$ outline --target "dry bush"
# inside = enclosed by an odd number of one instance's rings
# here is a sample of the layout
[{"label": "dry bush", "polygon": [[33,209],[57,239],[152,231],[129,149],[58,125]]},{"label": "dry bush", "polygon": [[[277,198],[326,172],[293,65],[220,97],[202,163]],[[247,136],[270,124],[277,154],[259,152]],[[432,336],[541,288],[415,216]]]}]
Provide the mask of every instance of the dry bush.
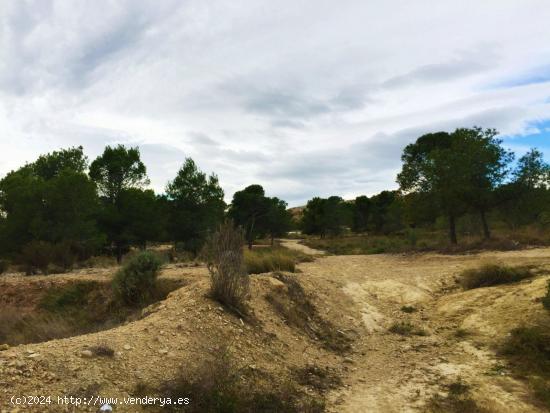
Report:
[{"label": "dry bush", "polygon": [[114,357],[115,352],[114,351],[108,344],[104,343],[100,343],[100,344],[90,347],[90,351],[96,356],[101,357]]},{"label": "dry bush", "polygon": [[401,335],[406,336],[414,335],[421,336],[426,336],[427,332],[423,329],[416,326],[407,321],[397,322],[392,325],[389,329],[390,332]]},{"label": "dry bush", "polygon": [[293,370],[293,375],[299,384],[310,387],[321,393],[340,387],[343,384],[341,379],[334,370],[328,367],[322,368],[314,365],[310,365],[305,367],[296,369]]},{"label": "dry bush", "polygon": [[295,264],[302,262],[311,262],[314,258],[306,254],[280,246],[276,246],[274,247],[263,247],[245,251],[244,255],[246,267],[250,274],[257,274],[278,271],[296,272]]},{"label": "dry bush", "polygon": [[244,237],[241,229],[235,228],[231,221],[227,221],[219,227],[218,231],[211,236],[207,243],[205,253],[207,260],[207,265],[211,280],[211,284],[210,293],[212,297],[230,309],[240,314],[246,314],[247,311],[246,304],[249,294],[250,278],[246,271],[242,249],[244,242]]},{"label": "dry bush", "polygon": [[470,289],[505,284],[517,282],[535,275],[532,268],[527,266],[513,267],[495,264],[485,264],[479,268],[466,270],[460,275],[460,283],[464,289]]}]

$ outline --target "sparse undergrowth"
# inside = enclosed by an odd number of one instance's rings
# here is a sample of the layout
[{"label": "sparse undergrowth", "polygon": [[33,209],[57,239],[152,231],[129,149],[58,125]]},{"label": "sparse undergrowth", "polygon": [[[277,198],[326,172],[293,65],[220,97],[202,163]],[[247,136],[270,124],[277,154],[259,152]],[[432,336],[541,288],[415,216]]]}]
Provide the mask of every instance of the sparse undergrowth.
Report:
[{"label": "sparse undergrowth", "polygon": [[147,384],[140,383],[134,391],[135,396],[157,394],[162,397],[169,397],[173,400],[189,398],[189,404],[179,406],[173,405],[164,407],[169,411],[192,413],[254,413],[258,412],[275,413],[321,413],[325,411],[325,405],[322,397],[315,397],[302,391],[291,380],[280,381],[268,376],[266,372],[262,372],[239,367],[233,358],[226,351],[222,351],[212,360],[205,361],[191,375],[187,368],[182,369],[178,377],[161,385],[159,389],[150,389]]},{"label": "sparse undergrowth", "polygon": [[303,331],[310,337],[321,342],[325,348],[340,353],[345,353],[350,349],[351,339],[347,335],[340,331],[328,321],[322,318],[311,300],[295,276],[275,272],[274,276],[286,285],[286,290],[276,290],[266,295],[266,299],[287,324]]},{"label": "sparse undergrowth", "polygon": [[138,307],[125,305],[114,299],[112,290],[108,284],[95,281],[79,281],[68,284],[52,287],[44,291],[36,308],[31,311],[23,311],[13,304],[4,304],[0,306],[0,344],[5,343],[12,345],[40,342],[103,330],[113,327],[129,319],[137,318],[140,314],[140,308],[163,299],[172,291],[184,285],[181,281],[166,279],[158,280],[147,301],[141,303]]},{"label": "sparse undergrowth", "polygon": [[418,327],[407,321],[395,322],[391,327],[390,327],[388,331],[393,332],[391,333],[407,336],[415,335],[420,336],[426,336],[427,332],[423,329]]},{"label": "sparse undergrowth", "polygon": [[417,311],[417,310],[414,306],[406,305],[401,307],[401,311],[407,313],[413,313]]},{"label": "sparse undergrowth", "polygon": [[308,366],[294,370],[293,375],[299,384],[312,388],[320,393],[340,387],[343,384],[341,379],[334,370],[327,367],[323,368],[313,365],[308,365]]},{"label": "sparse undergrowth", "polygon": [[547,325],[538,325],[531,327],[522,327],[512,330],[510,336],[506,339],[501,348],[501,354],[508,359],[513,372],[528,381],[536,398],[548,409],[550,409],[550,331]]},{"label": "sparse undergrowth", "polygon": [[517,282],[534,276],[535,274],[534,269],[529,266],[524,266],[512,267],[504,265],[492,264],[487,264],[475,269],[471,269],[463,271],[460,276],[460,283],[464,289],[471,289]]},{"label": "sparse undergrowth", "polygon": [[313,261],[313,257],[298,251],[279,246],[275,246],[273,247],[261,247],[250,250],[246,250],[244,254],[246,268],[249,273],[254,274],[264,273],[276,271],[296,272],[296,263]]},{"label": "sparse undergrowth", "polygon": [[426,411],[430,413],[489,413],[489,410],[479,406],[470,396],[470,387],[459,380],[447,386],[447,395],[443,396],[438,394],[433,396],[426,405]]}]

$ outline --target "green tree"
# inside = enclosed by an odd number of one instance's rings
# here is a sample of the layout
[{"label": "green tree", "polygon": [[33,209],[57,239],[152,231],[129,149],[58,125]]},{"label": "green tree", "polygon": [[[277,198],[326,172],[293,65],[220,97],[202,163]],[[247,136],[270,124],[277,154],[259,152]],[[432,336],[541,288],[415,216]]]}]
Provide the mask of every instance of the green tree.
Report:
[{"label": "green tree", "polygon": [[366,196],[357,196],[353,204],[353,211],[352,230],[357,233],[366,232],[368,229],[368,225],[370,218],[372,207],[372,201]]},{"label": "green tree", "polygon": [[[122,256],[132,244],[144,245],[142,223],[146,219],[154,220],[148,209],[152,208],[150,204],[146,199],[151,197],[151,193],[144,193],[140,192],[149,182],[146,173],[146,168],[140,158],[139,148],[126,148],[123,144],[115,147],[107,146],[102,154],[95,159],[90,166],[89,175],[97,185],[102,196],[103,206],[99,220],[100,224],[107,236],[109,243],[114,250],[118,262],[121,262]],[[135,223],[128,219],[130,216],[137,220]],[[139,226],[140,234],[133,233]],[[134,208],[133,201],[137,202]]]},{"label": "green tree", "polygon": [[250,185],[244,189],[235,193],[232,200],[228,213],[229,217],[238,225],[242,227],[245,233],[245,238],[247,242],[249,249],[252,249],[252,244],[255,239],[264,235],[267,233],[266,217],[269,211],[269,201],[262,186],[258,185]]},{"label": "green tree", "polygon": [[313,234],[320,235],[322,239],[327,235],[335,236],[341,233],[343,229],[350,221],[349,209],[343,199],[337,196],[332,196],[326,199],[316,197],[308,201],[302,217],[302,231],[306,234]]},{"label": "green tree", "polygon": [[47,180],[51,179],[57,176],[64,170],[69,170],[78,173],[85,173],[88,165],[88,158],[84,155],[82,146],[79,146],[52,152],[41,156],[31,165],[33,171],[37,176]]},{"label": "green tree", "polygon": [[268,198],[268,211],[266,217],[266,227],[271,239],[271,245],[274,245],[274,238],[282,236],[287,232],[288,232],[291,226],[291,222],[292,218],[290,213],[287,209],[288,204],[284,201],[276,197]]},{"label": "green tree", "polygon": [[166,191],[167,197],[172,206],[170,222],[171,234],[175,241],[183,242],[187,249],[196,253],[202,246],[206,240],[208,235],[214,231],[223,220],[225,206],[224,193],[215,174],[208,176],[199,170],[192,158],[187,158],[174,180],[167,185]]},{"label": "green tree", "polygon": [[89,174],[91,178],[97,185],[101,193],[110,203],[115,203],[123,190],[131,188],[141,188],[149,183],[146,172],[146,168],[140,158],[139,148],[127,148],[123,145],[119,145],[115,147],[107,146],[102,154],[94,160],[90,166]]}]

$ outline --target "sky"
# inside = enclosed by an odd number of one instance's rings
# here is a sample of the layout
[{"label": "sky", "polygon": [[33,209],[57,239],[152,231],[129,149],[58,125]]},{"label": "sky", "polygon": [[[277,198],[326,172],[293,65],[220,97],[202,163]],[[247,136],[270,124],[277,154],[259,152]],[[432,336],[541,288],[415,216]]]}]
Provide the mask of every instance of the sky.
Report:
[{"label": "sky", "polygon": [[394,188],[403,147],[424,133],[477,125],[499,129],[504,145],[520,156],[531,147],[539,147],[550,161],[550,6],[549,0],[343,0],[335,1],[313,0],[232,0],[24,1],[0,1],[0,176],[52,150],[81,145],[92,161],[108,145],[139,146],[154,189],[161,193],[188,156],[193,158],[203,171],[216,173],[229,201],[234,192],[254,183],[262,184],[268,196],[278,196],[294,207],[315,196],[339,195],[347,199]]}]

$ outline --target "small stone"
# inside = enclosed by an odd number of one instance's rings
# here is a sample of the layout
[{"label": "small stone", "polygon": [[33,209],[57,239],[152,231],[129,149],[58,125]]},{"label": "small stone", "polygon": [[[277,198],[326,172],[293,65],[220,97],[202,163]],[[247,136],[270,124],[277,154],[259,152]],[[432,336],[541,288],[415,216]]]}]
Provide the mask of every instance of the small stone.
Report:
[{"label": "small stone", "polygon": [[123,346],[124,350],[131,350],[132,347],[128,344],[126,344]]},{"label": "small stone", "polygon": [[93,352],[90,350],[85,350],[81,351],[80,355],[85,358],[89,358],[93,357]]},{"label": "small stone", "polygon": [[35,358],[40,357],[40,353],[31,353],[33,354],[28,354],[28,356],[26,357],[31,358]]},{"label": "small stone", "polygon": [[159,354],[167,354],[168,352],[169,351],[165,349],[161,349],[157,352],[159,352]]}]

